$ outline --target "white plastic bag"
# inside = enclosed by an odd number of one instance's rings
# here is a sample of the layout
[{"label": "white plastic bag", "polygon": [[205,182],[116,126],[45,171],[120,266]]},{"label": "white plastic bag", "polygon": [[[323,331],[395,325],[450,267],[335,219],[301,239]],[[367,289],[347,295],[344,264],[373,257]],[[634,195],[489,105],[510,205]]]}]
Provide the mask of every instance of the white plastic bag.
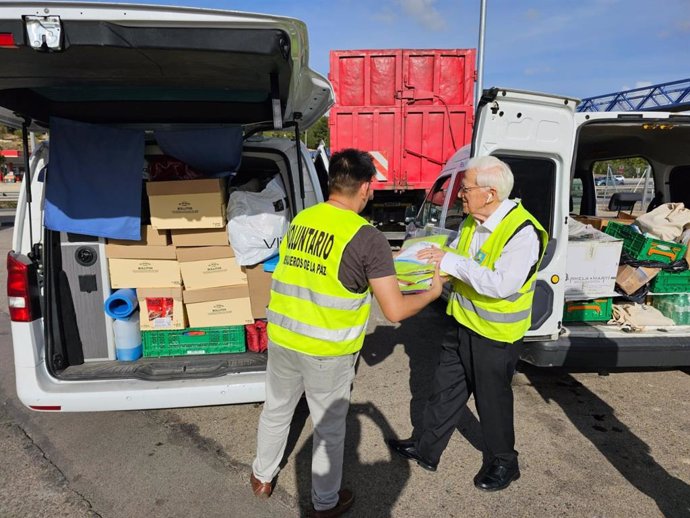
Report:
[{"label": "white plastic bag", "polygon": [[235,191],[230,194],[227,212],[228,221],[227,230],[230,243],[234,251],[238,265],[254,265],[277,254],[280,242],[288,227],[287,203],[286,194],[279,177],[275,177],[269,182],[264,190],[258,193],[242,191]]}]

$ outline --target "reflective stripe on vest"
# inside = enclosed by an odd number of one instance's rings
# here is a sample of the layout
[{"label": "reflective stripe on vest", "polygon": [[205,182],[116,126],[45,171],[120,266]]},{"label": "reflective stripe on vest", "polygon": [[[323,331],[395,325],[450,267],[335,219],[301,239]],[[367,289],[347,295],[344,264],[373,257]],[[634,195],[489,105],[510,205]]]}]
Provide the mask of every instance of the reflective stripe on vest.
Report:
[{"label": "reflective stripe on vest", "polygon": [[[510,302],[514,302],[520,299],[524,294],[524,293],[519,292],[514,293],[514,294],[506,296],[503,300],[509,301]],[[532,283],[528,289],[525,293],[526,293],[533,292],[535,287],[536,282],[532,282]]]},{"label": "reflective stripe on vest", "polygon": [[284,347],[315,356],[339,356],[357,352],[363,343],[371,307],[371,294],[369,290],[363,293],[352,293],[337,279],[344,249],[360,229],[369,223],[352,211],[340,209],[324,202],[303,211],[294,218],[286,235],[280,244],[280,259],[274,273],[268,310],[268,336],[271,341]]},{"label": "reflective stripe on vest", "polygon": [[277,293],[299,298],[327,308],[333,308],[347,310],[357,310],[364,304],[371,302],[371,296],[370,292],[366,292],[366,296],[364,300],[360,299],[353,299],[316,293],[310,289],[284,283],[273,279],[271,289]]},{"label": "reflective stripe on vest", "polygon": [[[453,315],[457,321],[481,335],[496,341],[512,343],[522,338],[531,325],[531,316],[538,266],[546,246],[548,236],[537,220],[518,203],[503,219],[482,246],[474,259],[483,267],[493,269],[495,263],[507,243],[521,227],[528,223],[534,227],[540,242],[540,255],[533,272],[517,292],[500,299],[480,294],[469,285],[457,280],[453,282],[454,293],[449,299],[447,313]],[[472,217],[468,216],[461,228],[461,234],[458,243],[458,252],[467,258],[471,241],[477,225]]]},{"label": "reflective stripe on vest", "polygon": [[[512,323],[519,322],[524,319],[529,317],[531,313],[531,308],[524,310],[511,313],[499,312],[494,312],[477,306],[469,299],[456,292],[453,295],[462,307],[477,314],[481,318],[490,322],[503,323]],[[524,294],[515,294],[521,297]]]},{"label": "reflective stripe on vest", "polygon": [[354,340],[360,336],[366,329],[366,325],[337,330],[333,330],[306,324],[283,315],[274,312],[269,309],[267,312],[267,317],[270,322],[293,332],[311,337],[317,339],[332,342],[341,342]]}]

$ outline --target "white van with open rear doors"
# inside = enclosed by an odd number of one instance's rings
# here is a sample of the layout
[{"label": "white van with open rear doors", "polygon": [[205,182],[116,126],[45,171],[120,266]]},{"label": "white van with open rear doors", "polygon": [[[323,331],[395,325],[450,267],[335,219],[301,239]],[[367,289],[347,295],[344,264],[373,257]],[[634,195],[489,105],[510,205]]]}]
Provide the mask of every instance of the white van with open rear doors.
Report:
[{"label": "white van with open rear doors", "polygon": [[[22,128],[25,147],[36,141],[17,207],[12,248],[8,258],[8,291],[18,398],[31,409],[46,411],[97,411],[195,406],[263,401],[266,354],[249,352],[146,357],[133,361],[118,361],[113,354],[113,320],[103,313],[103,304],[113,290],[105,251],[108,244],[93,221],[112,227],[113,218],[127,217],[148,224],[146,200],[147,169],[160,153],[162,138],[184,133],[205,150],[203,159],[237,148],[236,167],[223,177],[228,189],[251,182],[265,185],[268,179],[278,178],[286,193],[283,208],[289,216],[323,200],[326,187],[323,172],[316,172],[299,132],[317,121],[333,105],[334,93],[328,80],[309,68],[307,30],[303,22],[284,17],[216,10],[148,6],[25,1],[0,3],[0,117]],[[99,191],[122,156],[134,153],[137,172],[123,176],[108,196]],[[143,139],[142,147],[122,146],[98,135],[135,134]],[[134,191],[141,204],[132,213],[120,214],[121,198],[130,198]],[[238,139],[222,142],[209,152],[206,135],[238,135]],[[72,231],[44,227],[48,219],[70,221]],[[279,130],[281,138],[261,136],[264,130]],[[71,215],[88,213],[88,224]],[[84,156],[90,156],[90,167],[83,167]],[[71,206],[60,206],[59,199],[70,200]],[[85,233],[72,230],[83,223]],[[35,136],[47,131],[49,140]],[[75,204],[74,192],[82,193]]]},{"label": "white van with open rear doors", "polygon": [[[666,301],[690,299],[690,273],[658,273],[663,282],[653,282],[650,286],[625,282],[618,270],[622,250],[636,255],[627,259],[628,272],[641,274],[639,261],[653,259],[658,267],[683,269],[684,247],[678,243],[664,243],[656,247],[646,244],[655,241],[637,233],[622,243],[623,232],[630,237],[630,222],[657,204],[682,202],[690,208],[690,115],[679,113],[645,112],[576,113],[577,99],[560,96],[498,88],[486,89],[478,106],[472,145],[457,151],[445,166],[407,230],[408,237],[457,232],[464,217],[462,201],[457,195],[470,156],[494,155],[510,164],[516,182],[509,198],[518,198],[548,232],[549,240],[536,283],[531,327],[527,334],[520,358],[536,366],[561,366],[605,371],[615,367],[671,367],[690,365],[690,306],[686,303],[670,309]],[[645,306],[660,307],[673,317],[670,323],[640,326],[618,325],[610,321],[613,302],[626,302],[625,296]],[[597,166],[632,157],[640,167],[638,179],[618,186],[597,184]],[[640,288],[642,292],[628,293],[614,291],[616,282],[631,289]],[[573,231],[587,222],[597,227],[576,235]],[[608,223],[607,235],[596,231]]]}]

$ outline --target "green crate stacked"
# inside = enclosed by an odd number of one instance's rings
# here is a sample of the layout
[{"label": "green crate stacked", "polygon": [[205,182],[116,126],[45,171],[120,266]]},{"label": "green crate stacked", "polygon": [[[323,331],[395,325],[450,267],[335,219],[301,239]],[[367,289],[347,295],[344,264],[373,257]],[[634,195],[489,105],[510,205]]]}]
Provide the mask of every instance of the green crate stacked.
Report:
[{"label": "green crate stacked", "polygon": [[685,256],[686,246],[676,242],[670,242],[648,237],[638,232],[629,225],[611,221],[607,224],[605,232],[611,236],[619,238],[623,240],[623,251],[630,256],[635,259],[647,261],[657,261],[669,264]]},{"label": "green crate stacked", "polygon": [[578,301],[570,301],[565,303],[563,317],[564,322],[604,322],[610,320],[612,315],[612,298],[597,299]]},{"label": "green crate stacked", "polygon": [[223,327],[207,327],[189,328],[181,330],[157,331],[142,331],[143,357],[151,357],[197,355],[234,353],[245,352],[245,326],[225,326]]},{"label": "green crate stacked", "polygon": [[653,293],[685,293],[690,292],[690,270],[676,273],[670,272],[660,271],[651,282],[650,288]]},{"label": "green crate stacked", "polygon": [[665,316],[673,320],[676,325],[690,325],[690,294],[677,294],[675,295],[670,295],[654,296],[652,302],[653,307],[657,309]]}]

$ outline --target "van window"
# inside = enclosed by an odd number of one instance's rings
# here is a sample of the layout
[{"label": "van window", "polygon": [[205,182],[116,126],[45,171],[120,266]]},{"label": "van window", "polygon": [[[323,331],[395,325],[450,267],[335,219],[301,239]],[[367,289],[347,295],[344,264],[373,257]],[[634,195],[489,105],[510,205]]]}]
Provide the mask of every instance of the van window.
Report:
[{"label": "van window", "polygon": [[[627,203],[619,209],[637,216],[645,212],[655,196],[654,178],[650,163],[643,157],[630,157],[632,158],[602,160],[593,162],[591,170],[594,180],[596,196],[596,215],[609,216],[614,215],[618,212],[614,195],[624,196]],[[657,206],[660,202],[658,197],[653,204]]]},{"label": "van window", "polygon": [[555,195],[555,177],[556,167],[554,161],[543,158],[532,158],[496,155],[496,156],[510,165],[514,178],[514,186],[509,198],[520,198],[524,207],[535,217],[548,233],[548,235],[552,235],[553,223],[552,219]]},{"label": "van window", "polygon": [[451,176],[447,176],[437,180],[428,194],[424,202],[423,207],[418,216],[416,223],[417,227],[421,228],[429,224],[435,224],[439,221],[448,192],[450,184]]},{"label": "van window", "polygon": [[570,204],[569,211],[570,213],[581,214],[581,210],[583,194],[583,183],[581,178],[574,177],[571,184],[570,197]]},{"label": "van window", "polygon": [[450,193],[451,198],[449,202],[448,211],[446,215],[445,226],[446,229],[457,231],[459,228],[465,215],[463,209],[463,204],[462,199],[458,195],[461,186],[461,182],[464,176],[464,172],[455,176],[453,187]]}]

